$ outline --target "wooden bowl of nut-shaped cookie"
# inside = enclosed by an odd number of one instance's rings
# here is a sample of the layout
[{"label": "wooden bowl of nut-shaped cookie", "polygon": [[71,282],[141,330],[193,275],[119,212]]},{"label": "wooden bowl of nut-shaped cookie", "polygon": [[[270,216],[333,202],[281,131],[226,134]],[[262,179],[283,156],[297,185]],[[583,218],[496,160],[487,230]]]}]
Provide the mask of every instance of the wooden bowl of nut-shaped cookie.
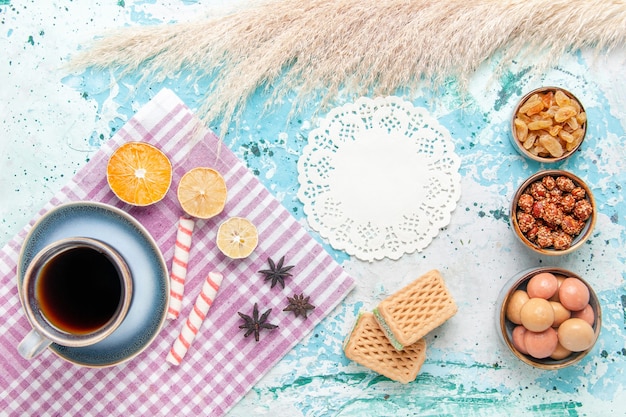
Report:
[{"label": "wooden bowl of nut-shaped cookie", "polygon": [[515,234],[524,245],[534,251],[543,255],[565,255],[578,249],[591,237],[596,221],[596,204],[591,190],[585,182],[575,175],[564,170],[554,169],[537,172],[525,180],[517,189],[512,199],[510,210],[510,221]]},{"label": "wooden bowl of nut-shaped cookie", "polygon": [[578,363],[591,351],[600,334],[602,323],[602,315],[600,302],[590,283],[575,273],[559,267],[542,266],[525,270],[514,275],[502,289],[498,298],[496,313],[496,321],[500,338],[513,354],[524,363],[543,370],[556,370]]},{"label": "wooden bowl of nut-shaped cookie", "polygon": [[511,121],[511,141],[520,154],[530,159],[544,163],[554,163],[564,160],[576,152],[582,144],[586,135],[587,125],[587,115],[581,102],[570,92],[560,87],[542,87],[529,92],[520,100],[515,109]]}]

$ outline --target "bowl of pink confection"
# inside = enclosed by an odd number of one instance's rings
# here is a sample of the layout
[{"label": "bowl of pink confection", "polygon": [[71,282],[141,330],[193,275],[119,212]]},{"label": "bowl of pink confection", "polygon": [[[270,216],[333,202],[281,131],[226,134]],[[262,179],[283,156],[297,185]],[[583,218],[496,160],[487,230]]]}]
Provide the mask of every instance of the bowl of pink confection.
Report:
[{"label": "bowl of pink confection", "polygon": [[496,319],[501,340],[515,357],[528,365],[545,370],[555,370],[570,366],[582,360],[592,349],[600,333],[602,317],[600,304],[596,294],[588,281],[573,272],[557,267],[541,267],[525,270],[513,276],[503,288],[498,299]]}]

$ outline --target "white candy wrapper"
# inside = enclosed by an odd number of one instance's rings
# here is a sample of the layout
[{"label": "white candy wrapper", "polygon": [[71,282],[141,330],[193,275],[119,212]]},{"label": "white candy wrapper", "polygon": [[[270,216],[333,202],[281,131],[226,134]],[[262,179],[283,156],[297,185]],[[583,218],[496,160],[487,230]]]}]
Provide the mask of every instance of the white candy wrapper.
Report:
[{"label": "white candy wrapper", "polygon": [[184,217],[180,217],[179,221],[174,254],[170,277],[171,281],[170,286],[170,302],[167,317],[169,319],[176,319],[181,311],[184,288],[187,272],[187,268],[191,246],[195,221],[189,218]]},{"label": "white candy wrapper", "polygon": [[211,306],[223,279],[222,274],[215,272],[210,272],[204,283],[201,291],[197,298],[193,308],[179,335],[174,342],[172,348],[168,354],[166,360],[174,365],[179,365],[182,361],[194,340]]}]

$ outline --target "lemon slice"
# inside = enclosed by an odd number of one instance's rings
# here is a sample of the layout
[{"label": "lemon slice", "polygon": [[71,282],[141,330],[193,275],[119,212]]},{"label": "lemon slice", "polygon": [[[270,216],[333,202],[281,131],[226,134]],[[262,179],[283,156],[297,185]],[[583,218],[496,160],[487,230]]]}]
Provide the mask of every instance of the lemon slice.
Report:
[{"label": "lemon slice", "polygon": [[218,229],[216,242],[219,249],[228,257],[234,259],[240,259],[249,256],[254,250],[258,243],[258,233],[256,227],[247,219],[239,217],[231,217],[222,223]]},{"label": "lemon slice", "polygon": [[154,146],[143,142],[129,142],[122,145],[112,153],[107,165],[107,181],[111,189],[118,198],[126,203],[138,206],[146,206],[157,202],[164,198],[171,184],[172,176],[172,165],[167,156],[160,150]]},{"label": "lemon slice", "polygon": [[202,167],[197,167],[184,174],[179,183],[177,193],[178,200],[181,206],[186,213],[191,216],[202,219],[207,219],[215,216],[223,211],[226,202],[227,194],[227,189],[225,181],[221,174],[212,168]]}]

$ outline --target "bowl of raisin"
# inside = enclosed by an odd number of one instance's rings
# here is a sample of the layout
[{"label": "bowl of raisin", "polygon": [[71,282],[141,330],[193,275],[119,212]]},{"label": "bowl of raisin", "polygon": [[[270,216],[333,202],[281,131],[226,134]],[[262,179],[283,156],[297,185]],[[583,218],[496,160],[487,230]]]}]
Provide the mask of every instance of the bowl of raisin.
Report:
[{"label": "bowl of raisin", "polygon": [[510,219],[512,227],[516,235],[525,246],[543,255],[562,255],[570,253],[578,249],[591,237],[596,221],[596,204],[591,190],[584,181],[572,173],[562,170],[555,169],[541,171],[532,175],[523,182],[516,191],[513,197],[510,210]]},{"label": "bowl of raisin", "polygon": [[553,163],[561,161],[569,157],[580,148],[586,135],[587,125],[587,115],[580,101],[571,92],[559,87],[542,87],[531,91],[524,96],[517,105],[514,111],[511,124],[512,135],[511,136],[513,145],[523,156],[536,161],[546,163]]}]

